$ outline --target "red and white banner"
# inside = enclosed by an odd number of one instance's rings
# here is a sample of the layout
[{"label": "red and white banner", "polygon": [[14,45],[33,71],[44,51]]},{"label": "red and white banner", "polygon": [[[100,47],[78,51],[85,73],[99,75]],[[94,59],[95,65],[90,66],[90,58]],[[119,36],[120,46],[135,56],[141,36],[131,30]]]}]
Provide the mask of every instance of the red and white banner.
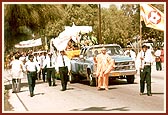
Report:
[{"label": "red and white banner", "polygon": [[34,39],[32,40],[22,41],[14,46],[17,48],[26,48],[38,46],[42,45],[42,42],[40,37],[39,39],[35,39],[34,41]]},{"label": "red and white banner", "polygon": [[141,20],[139,21],[144,21],[146,26],[152,28],[162,31],[166,30],[165,29],[165,27],[164,18],[165,18],[163,13],[161,11],[149,4],[142,3],[141,5],[140,3],[140,14]]}]

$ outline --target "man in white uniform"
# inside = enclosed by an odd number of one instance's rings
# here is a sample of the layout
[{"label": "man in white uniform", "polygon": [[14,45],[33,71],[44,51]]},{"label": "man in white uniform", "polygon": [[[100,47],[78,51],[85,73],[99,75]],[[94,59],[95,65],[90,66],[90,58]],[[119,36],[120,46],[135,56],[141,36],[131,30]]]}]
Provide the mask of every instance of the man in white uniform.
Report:
[{"label": "man in white uniform", "polygon": [[143,44],[142,49],[138,54],[137,57],[137,61],[139,61],[140,77],[140,95],[143,95],[144,93],[145,83],[147,83],[147,94],[148,96],[152,96],[151,91],[151,66],[153,62],[152,56],[151,52],[146,49],[148,49],[146,45],[144,45]]}]

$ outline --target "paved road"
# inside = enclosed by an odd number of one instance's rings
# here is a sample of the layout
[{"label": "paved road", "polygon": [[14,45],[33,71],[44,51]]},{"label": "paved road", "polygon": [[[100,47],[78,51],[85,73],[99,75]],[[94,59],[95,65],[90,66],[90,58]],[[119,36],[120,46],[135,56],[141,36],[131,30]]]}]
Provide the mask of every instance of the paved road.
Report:
[{"label": "paved road", "polygon": [[[135,84],[127,84],[125,80],[114,80],[110,83],[108,91],[97,91],[95,87],[91,87],[84,83],[80,83],[68,84],[68,90],[64,92],[60,91],[61,87],[60,80],[56,80],[57,86],[55,87],[49,87],[47,83],[43,83],[42,81],[38,81],[35,90],[35,97],[30,97],[29,92],[26,81],[28,80],[24,79],[22,81],[24,86],[22,88],[20,93],[14,94],[11,93],[11,88],[9,91],[10,98],[9,99],[10,104],[14,107],[13,112],[46,113],[73,113],[75,112],[80,113],[87,112],[85,113],[98,112],[103,112],[118,113],[134,112],[138,113],[149,112],[161,112],[161,113],[165,112],[165,86],[166,82],[165,75],[164,71],[156,71],[153,65],[152,74],[152,90],[153,96],[150,97],[145,95],[141,96],[139,94],[139,74],[136,75]],[[6,112],[8,111],[3,111]]]}]

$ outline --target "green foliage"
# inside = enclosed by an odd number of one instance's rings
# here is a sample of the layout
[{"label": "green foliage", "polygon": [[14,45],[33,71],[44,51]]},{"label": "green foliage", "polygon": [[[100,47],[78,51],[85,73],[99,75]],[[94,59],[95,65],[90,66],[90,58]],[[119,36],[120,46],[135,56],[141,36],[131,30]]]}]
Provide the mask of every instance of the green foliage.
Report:
[{"label": "green foliage", "polygon": [[[21,39],[24,40],[30,39],[33,37],[31,36],[34,32],[36,35],[36,37],[39,37],[43,29],[46,30],[46,29],[46,25],[48,28],[48,23],[54,22],[62,19],[64,12],[62,5],[43,4],[5,4],[4,7],[4,20],[5,40],[5,45],[7,49],[11,47],[12,48],[15,43],[16,45],[16,42],[12,42],[13,44],[10,43],[10,46],[8,42],[12,40],[14,41],[18,41],[22,40],[19,38],[24,34],[26,35],[24,36],[29,36],[29,38],[27,37],[22,37],[26,39]],[[53,30],[47,30],[48,31],[55,31]],[[15,40],[15,39],[19,39],[20,40]]]},{"label": "green foliage", "polygon": [[128,31],[132,28],[130,28],[131,18],[127,16],[125,16],[123,11],[121,10],[119,10],[115,7],[117,6],[112,6],[108,9],[103,9],[102,12],[102,35],[105,41],[105,43],[116,43],[121,45],[124,46],[125,42],[126,44],[127,39],[131,37],[130,31]]},{"label": "green foliage", "polygon": [[[92,26],[93,30],[94,36],[98,38],[99,36],[99,13],[98,4],[4,4],[4,28],[5,48],[11,48],[17,43],[22,40],[31,39],[34,32],[36,38],[41,37],[43,41],[45,36],[48,38],[56,37],[63,31],[65,26],[72,26],[73,21],[77,26]],[[124,47],[127,45],[127,42],[132,41],[133,36],[139,35],[140,28],[139,25],[140,20],[140,16],[139,4],[123,4],[119,10],[115,5],[111,5],[110,8],[101,8],[101,31],[102,39],[98,39],[100,43],[117,43]],[[151,28],[147,28],[142,22],[142,35],[143,39],[153,38],[158,39],[162,41],[164,40],[164,33],[157,30]],[[164,8],[163,4],[158,4],[153,6],[155,6],[163,12]],[[8,42],[12,40],[12,44]]]}]

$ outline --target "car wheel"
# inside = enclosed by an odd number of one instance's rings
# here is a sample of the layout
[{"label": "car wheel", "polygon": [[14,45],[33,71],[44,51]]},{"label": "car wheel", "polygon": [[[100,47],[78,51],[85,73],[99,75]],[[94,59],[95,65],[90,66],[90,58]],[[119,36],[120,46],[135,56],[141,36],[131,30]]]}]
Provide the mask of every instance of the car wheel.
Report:
[{"label": "car wheel", "polygon": [[89,82],[90,86],[96,86],[96,80],[94,76],[93,78],[93,74],[89,74],[89,79],[90,77]]},{"label": "car wheel", "polygon": [[127,83],[132,84],[134,83],[134,79],[135,79],[134,75],[128,75],[127,77],[126,75]]}]

